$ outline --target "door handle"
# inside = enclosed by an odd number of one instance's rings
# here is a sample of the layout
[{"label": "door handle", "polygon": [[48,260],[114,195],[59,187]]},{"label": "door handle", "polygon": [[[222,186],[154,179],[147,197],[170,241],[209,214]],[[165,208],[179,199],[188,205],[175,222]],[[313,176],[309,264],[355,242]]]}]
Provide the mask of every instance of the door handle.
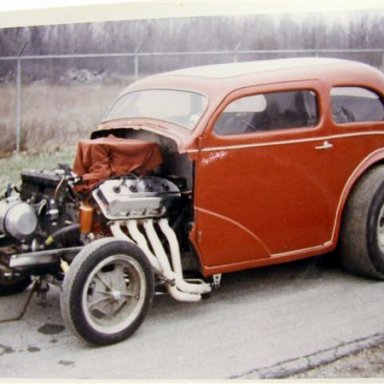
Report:
[{"label": "door handle", "polygon": [[314,149],[321,150],[325,150],[333,148],[333,144],[328,141],[329,140],[324,140],[322,144],[322,145],[314,147],[316,148]]}]

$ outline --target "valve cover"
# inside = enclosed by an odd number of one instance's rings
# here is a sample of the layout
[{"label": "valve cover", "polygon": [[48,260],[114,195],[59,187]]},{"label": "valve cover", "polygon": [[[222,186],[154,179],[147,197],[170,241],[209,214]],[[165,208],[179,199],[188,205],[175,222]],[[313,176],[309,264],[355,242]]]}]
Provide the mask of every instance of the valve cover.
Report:
[{"label": "valve cover", "polygon": [[136,219],[140,218],[159,217],[163,216],[172,205],[180,196],[180,191],[178,187],[169,180],[155,176],[147,176],[140,178],[124,178],[107,180],[95,189],[92,194],[103,214],[108,219],[113,220]]}]

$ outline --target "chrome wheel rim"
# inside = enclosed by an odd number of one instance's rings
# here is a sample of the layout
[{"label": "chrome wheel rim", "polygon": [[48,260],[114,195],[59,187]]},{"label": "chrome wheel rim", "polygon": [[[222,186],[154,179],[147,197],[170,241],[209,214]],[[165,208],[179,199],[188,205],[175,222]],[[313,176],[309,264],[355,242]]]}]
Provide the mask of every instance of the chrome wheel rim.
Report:
[{"label": "chrome wheel rim", "polygon": [[139,315],[144,304],[146,287],[145,280],[145,276],[141,266],[135,259],[127,255],[114,255],[105,259],[94,268],[89,275],[84,286],[82,294],[82,307],[87,321],[95,330],[105,334],[111,334],[122,331],[128,327]]},{"label": "chrome wheel rim", "polygon": [[383,205],[380,211],[379,216],[377,222],[377,237],[378,245],[380,252],[384,254],[384,205]]}]

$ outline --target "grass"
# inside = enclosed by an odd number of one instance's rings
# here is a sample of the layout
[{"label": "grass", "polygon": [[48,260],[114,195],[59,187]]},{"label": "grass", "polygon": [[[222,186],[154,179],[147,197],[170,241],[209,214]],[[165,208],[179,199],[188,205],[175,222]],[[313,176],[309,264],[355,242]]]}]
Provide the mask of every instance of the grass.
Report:
[{"label": "grass", "polygon": [[[90,132],[98,125],[104,113],[124,87],[124,85],[103,85],[99,84],[93,85],[56,86],[44,84],[33,84],[22,87],[21,150],[31,154],[46,153],[53,153],[69,146],[74,146],[80,138],[88,137]],[[10,156],[16,147],[15,119],[16,115],[16,90],[14,86],[4,84],[0,89],[0,158]]]},{"label": "grass", "polygon": [[12,156],[16,148],[15,120],[16,114],[16,88],[12,85],[0,85],[0,192],[10,183],[18,185],[20,181],[20,172],[24,169],[52,169],[59,163],[73,164],[77,141],[82,138],[88,138],[90,133],[99,123],[104,113],[126,84],[118,85],[85,84],[75,85],[56,86],[45,84],[32,84],[22,86],[21,156]]},{"label": "grass", "polygon": [[75,147],[59,152],[54,153],[32,154],[33,155],[24,153],[20,156],[0,159],[0,193],[4,190],[9,183],[20,185],[20,172],[24,169],[29,169],[40,170],[45,169],[50,170],[55,168],[58,163],[69,163],[72,167],[75,156]]}]

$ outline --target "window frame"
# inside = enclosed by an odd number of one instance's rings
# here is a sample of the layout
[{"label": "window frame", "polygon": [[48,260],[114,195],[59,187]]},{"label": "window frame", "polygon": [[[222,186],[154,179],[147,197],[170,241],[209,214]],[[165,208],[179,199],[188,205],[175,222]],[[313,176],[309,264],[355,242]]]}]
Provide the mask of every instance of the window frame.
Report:
[{"label": "window frame", "polygon": [[[193,132],[199,124],[203,117],[206,113],[208,109],[209,105],[209,97],[204,93],[193,90],[186,88],[178,88],[156,87],[149,87],[151,88],[133,89],[134,90],[127,89],[115,99],[106,111],[105,111],[101,121],[102,124],[108,123],[112,121],[127,120],[136,120],[134,119],[144,120],[148,119],[170,124],[176,125],[190,132]],[[123,116],[107,119],[107,117],[110,113],[116,104],[126,96],[130,94],[143,92],[144,91],[168,91],[179,92],[187,94],[195,94],[201,97],[204,102],[204,107],[203,107],[198,119],[194,123],[193,127],[188,127],[184,125],[178,123],[174,121],[153,117],[138,116],[132,117]]]},{"label": "window frame", "polygon": [[[307,81],[300,81],[292,83],[284,83],[284,86],[280,83],[267,84],[260,86],[247,87],[246,89],[239,89],[228,95],[222,102],[210,126],[211,135],[215,138],[221,140],[248,138],[256,136],[260,137],[273,135],[274,136],[285,135],[290,133],[315,132],[320,129],[324,118],[324,112],[322,104],[322,96],[318,88],[313,86],[313,83],[319,81],[313,80]],[[242,98],[275,93],[301,92],[312,92],[315,98],[317,115],[316,123],[312,125],[308,125],[301,127],[296,127],[280,128],[251,132],[234,133],[222,135],[216,132],[215,127],[217,123],[228,106],[233,103]],[[296,83],[305,83],[307,84],[298,84]]]},{"label": "window frame", "polygon": [[336,122],[334,118],[333,107],[333,99],[332,90],[340,88],[357,88],[366,91],[370,92],[378,97],[378,99],[381,103],[384,113],[384,96],[378,90],[365,85],[359,84],[333,84],[329,90],[330,112],[330,117],[333,124],[338,127],[343,127],[361,125],[384,124],[384,118],[381,120],[368,120],[340,122]]}]

